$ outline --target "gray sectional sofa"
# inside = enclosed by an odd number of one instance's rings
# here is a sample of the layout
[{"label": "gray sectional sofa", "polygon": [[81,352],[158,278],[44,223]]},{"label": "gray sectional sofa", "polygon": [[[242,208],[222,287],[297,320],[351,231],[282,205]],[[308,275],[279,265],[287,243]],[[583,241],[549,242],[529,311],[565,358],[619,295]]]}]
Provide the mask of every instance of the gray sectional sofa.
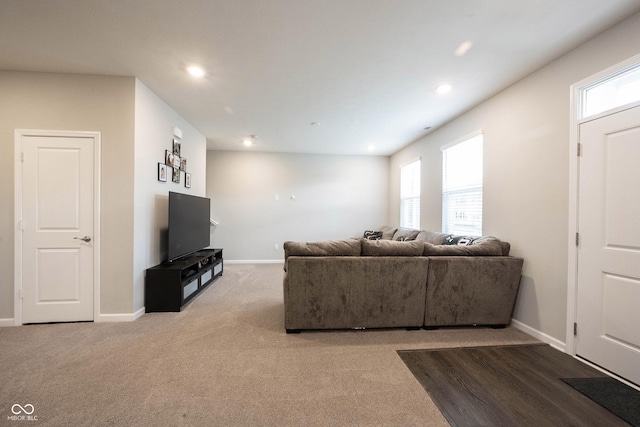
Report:
[{"label": "gray sectional sofa", "polygon": [[485,237],[475,239],[424,231],[383,227],[367,237],[319,242],[285,242],[284,305],[285,330],[290,333],[310,329],[351,329],[403,327],[408,328],[430,328],[461,325],[487,325],[501,328],[510,323],[522,271],[523,259],[509,256],[510,245],[495,238]]}]

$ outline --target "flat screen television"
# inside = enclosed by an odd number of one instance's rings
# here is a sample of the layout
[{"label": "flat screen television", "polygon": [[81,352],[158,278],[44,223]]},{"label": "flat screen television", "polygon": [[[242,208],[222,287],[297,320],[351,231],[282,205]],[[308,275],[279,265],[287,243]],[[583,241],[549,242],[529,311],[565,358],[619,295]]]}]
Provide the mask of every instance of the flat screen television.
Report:
[{"label": "flat screen television", "polygon": [[210,199],[196,196],[173,192],[169,192],[168,211],[168,261],[171,262],[175,260],[207,247],[210,245]]}]

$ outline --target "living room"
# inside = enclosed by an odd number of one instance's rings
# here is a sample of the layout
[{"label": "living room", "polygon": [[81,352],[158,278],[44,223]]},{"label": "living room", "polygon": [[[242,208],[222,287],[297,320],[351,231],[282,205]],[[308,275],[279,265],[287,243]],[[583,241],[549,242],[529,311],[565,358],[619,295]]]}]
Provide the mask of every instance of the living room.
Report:
[{"label": "living room", "polygon": [[[189,107],[168,104],[138,77],[74,72],[44,72],[40,68],[3,63],[0,67],[0,143],[11,159],[0,173],[0,196],[3,200],[0,239],[3,256],[0,262],[0,326],[14,326],[18,323],[16,281],[15,215],[16,173],[20,150],[16,150],[15,129],[97,131],[101,133],[99,295],[96,301],[95,322],[140,321],[144,316],[144,270],[165,260],[162,234],[166,224],[166,192],[186,191],[184,185],[157,181],[157,167],[174,136],[174,127],[181,130],[182,148],[192,179],[190,193],[212,198],[211,215],[218,222],[211,234],[212,247],[225,248],[225,263],[275,267],[282,262],[282,244],[287,240],[307,241],[348,238],[382,225],[400,223],[400,166],[419,157],[422,163],[420,229],[440,231],[442,219],[442,147],[481,129],[484,135],[483,234],[496,236],[511,243],[511,254],[526,259],[513,319],[515,328],[568,353],[572,343],[569,284],[571,242],[571,113],[570,86],[640,54],[640,14],[630,6],[625,18],[586,41],[569,46],[559,55],[549,58],[541,68],[506,84],[501,90],[389,154],[336,154],[325,152],[269,152],[259,133],[254,149],[238,146],[208,150],[208,137],[177,112]],[[312,117],[304,124],[314,131],[329,125]],[[182,89],[195,95],[200,89],[196,83],[187,83]],[[350,347],[342,336],[335,342]],[[240,114],[225,112],[230,118]]]}]

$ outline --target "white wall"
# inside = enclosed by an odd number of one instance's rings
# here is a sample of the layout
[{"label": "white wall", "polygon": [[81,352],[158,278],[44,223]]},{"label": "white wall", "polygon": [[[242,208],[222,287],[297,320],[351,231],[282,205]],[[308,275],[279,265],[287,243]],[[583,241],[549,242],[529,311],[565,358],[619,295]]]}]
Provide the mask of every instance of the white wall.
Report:
[{"label": "white wall", "polygon": [[14,210],[14,129],[97,131],[101,133],[102,148],[101,211],[101,313],[119,313],[131,311],[131,288],[133,245],[133,184],[134,78],[15,72],[0,71],[0,146],[4,161],[0,171],[0,257],[0,319],[12,319],[14,315],[14,231],[15,227]]},{"label": "white wall", "polygon": [[207,151],[207,196],[212,199],[212,216],[221,223],[212,232],[212,246],[223,248],[225,260],[283,260],[282,243],[287,240],[310,241],[333,239],[342,239],[361,235],[364,230],[381,226],[388,221],[389,180],[388,169],[389,157],[288,154],[276,153]]},{"label": "white wall", "polygon": [[390,202],[392,223],[398,223],[399,199],[399,165],[420,155],[423,161],[421,213],[422,229],[441,230],[441,146],[481,129],[484,133],[484,195],[483,208],[484,234],[494,235],[511,242],[513,255],[525,258],[524,274],[514,315],[515,319],[561,342],[566,340],[568,230],[570,85],[628,58],[640,53],[640,14],[636,14],[505,90],[392,156]]},{"label": "white wall", "polygon": [[[135,84],[135,151],[134,228],[133,245],[134,249],[133,272],[133,313],[144,307],[144,285],[145,269],[158,264],[166,259],[166,236],[168,207],[167,203],[169,191],[192,194],[199,196],[205,196],[206,150],[206,138],[140,81],[136,79]],[[181,183],[172,183],[170,173],[166,182],[157,181],[158,163],[164,163],[165,150],[172,150],[173,130],[174,126],[182,130],[181,147],[181,156],[187,159],[187,173],[191,173],[191,188],[185,188],[184,173],[181,173]]]}]

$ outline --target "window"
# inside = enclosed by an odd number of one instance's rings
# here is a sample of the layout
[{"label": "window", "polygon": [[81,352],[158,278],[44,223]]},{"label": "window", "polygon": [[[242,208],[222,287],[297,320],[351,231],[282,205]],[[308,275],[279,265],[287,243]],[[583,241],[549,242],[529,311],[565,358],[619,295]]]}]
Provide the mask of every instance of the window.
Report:
[{"label": "window", "polygon": [[421,166],[420,158],[401,167],[401,181],[400,196],[401,200],[400,207],[400,226],[409,228],[420,229],[420,164]]},{"label": "window", "polygon": [[458,142],[442,147],[443,159],[442,227],[443,232],[460,235],[478,236],[482,235],[482,205],[483,183],[483,134],[479,132]]},{"label": "window", "polygon": [[587,117],[633,102],[640,101],[640,64],[627,70],[613,77],[610,77],[587,88],[583,91],[582,108],[581,117]]}]

